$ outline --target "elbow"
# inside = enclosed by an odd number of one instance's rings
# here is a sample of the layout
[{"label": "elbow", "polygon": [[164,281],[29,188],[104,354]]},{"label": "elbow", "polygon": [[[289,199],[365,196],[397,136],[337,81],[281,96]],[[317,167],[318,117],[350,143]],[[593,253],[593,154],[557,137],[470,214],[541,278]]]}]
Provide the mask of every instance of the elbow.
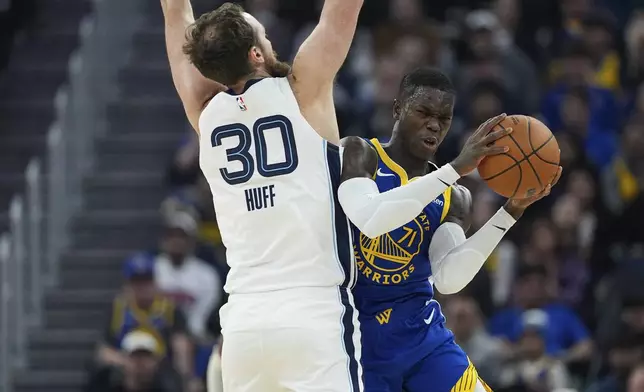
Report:
[{"label": "elbow", "polygon": [[465,286],[458,282],[450,281],[446,279],[442,279],[435,276],[434,285],[435,289],[441,294],[445,295],[449,295],[456,294],[462,290]]},{"label": "elbow", "polygon": [[378,229],[373,225],[371,219],[370,221],[357,223],[353,221],[355,225],[363,235],[371,239],[377,238],[387,233],[389,231],[383,231],[382,229]]}]

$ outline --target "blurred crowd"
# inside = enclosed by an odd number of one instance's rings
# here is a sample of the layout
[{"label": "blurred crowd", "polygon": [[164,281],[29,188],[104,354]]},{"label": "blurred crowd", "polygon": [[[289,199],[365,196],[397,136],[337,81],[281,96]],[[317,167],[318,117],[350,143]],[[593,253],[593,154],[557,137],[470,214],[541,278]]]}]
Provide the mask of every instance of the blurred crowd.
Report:
[{"label": "blurred crowd", "polygon": [[[463,293],[439,299],[457,339],[493,390],[542,392],[567,389],[600,392],[644,390],[644,106],[644,2],[603,0],[367,0],[350,56],[337,79],[335,98],[341,133],[388,140],[393,123],[392,106],[402,74],[418,65],[432,65],[449,74],[458,90],[456,119],[436,161],[442,165],[456,156],[464,140],[483,121],[502,112],[526,114],[540,118],[553,130],[560,145],[563,177],[549,198],[532,207],[491,256],[484,268]],[[201,390],[210,351],[218,346],[218,310],[226,299],[222,288],[227,270],[209,188],[198,166],[198,140],[186,123],[185,137],[170,161],[167,172],[168,197],[160,207],[165,225],[157,250],[144,250],[125,262],[123,291],[108,310],[110,321],[97,351],[97,364],[88,391]],[[271,0],[247,0],[244,7],[264,24],[275,49],[283,59],[290,59],[314,25],[323,1]],[[472,232],[481,227],[503,202],[475,174],[461,180],[473,193]],[[112,385],[122,385],[122,389],[105,389]]]}]

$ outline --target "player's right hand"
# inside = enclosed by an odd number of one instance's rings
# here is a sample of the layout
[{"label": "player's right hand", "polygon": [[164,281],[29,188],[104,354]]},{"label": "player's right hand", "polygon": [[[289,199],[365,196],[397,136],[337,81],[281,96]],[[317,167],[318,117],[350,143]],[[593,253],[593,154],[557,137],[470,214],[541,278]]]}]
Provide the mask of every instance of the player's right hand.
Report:
[{"label": "player's right hand", "polygon": [[512,132],[512,128],[505,128],[491,132],[491,130],[508,116],[504,113],[485,121],[468,139],[463,147],[459,156],[450,163],[453,168],[462,176],[464,176],[474,171],[482,160],[488,156],[502,154],[509,151],[508,146],[493,146],[493,142],[508,135]]}]

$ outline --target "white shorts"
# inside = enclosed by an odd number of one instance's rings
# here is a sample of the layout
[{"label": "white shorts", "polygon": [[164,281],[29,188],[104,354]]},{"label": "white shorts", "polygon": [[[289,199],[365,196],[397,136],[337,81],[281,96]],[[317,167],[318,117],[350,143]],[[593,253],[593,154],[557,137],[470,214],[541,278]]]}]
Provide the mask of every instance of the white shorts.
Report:
[{"label": "white shorts", "polygon": [[276,392],[280,391],[307,392],[363,392],[362,371],[360,364],[360,331],[351,293],[345,288],[298,288],[267,293],[232,295],[221,312],[223,341],[222,362],[221,368],[224,392]]}]

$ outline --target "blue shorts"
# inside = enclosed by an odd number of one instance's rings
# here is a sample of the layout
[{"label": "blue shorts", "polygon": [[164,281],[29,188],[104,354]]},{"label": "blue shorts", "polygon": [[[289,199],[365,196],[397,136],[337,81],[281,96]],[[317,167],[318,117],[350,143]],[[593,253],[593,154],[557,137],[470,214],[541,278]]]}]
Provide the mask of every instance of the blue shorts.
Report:
[{"label": "blue shorts", "polygon": [[452,332],[445,327],[440,307],[435,301],[428,305],[424,301],[420,304],[397,304],[390,310],[388,318],[361,316],[362,344],[362,359],[366,392],[449,392],[455,387],[454,391],[463,392],[472,391],[478,379],[477,373],[467,356],[454,341]]}]

